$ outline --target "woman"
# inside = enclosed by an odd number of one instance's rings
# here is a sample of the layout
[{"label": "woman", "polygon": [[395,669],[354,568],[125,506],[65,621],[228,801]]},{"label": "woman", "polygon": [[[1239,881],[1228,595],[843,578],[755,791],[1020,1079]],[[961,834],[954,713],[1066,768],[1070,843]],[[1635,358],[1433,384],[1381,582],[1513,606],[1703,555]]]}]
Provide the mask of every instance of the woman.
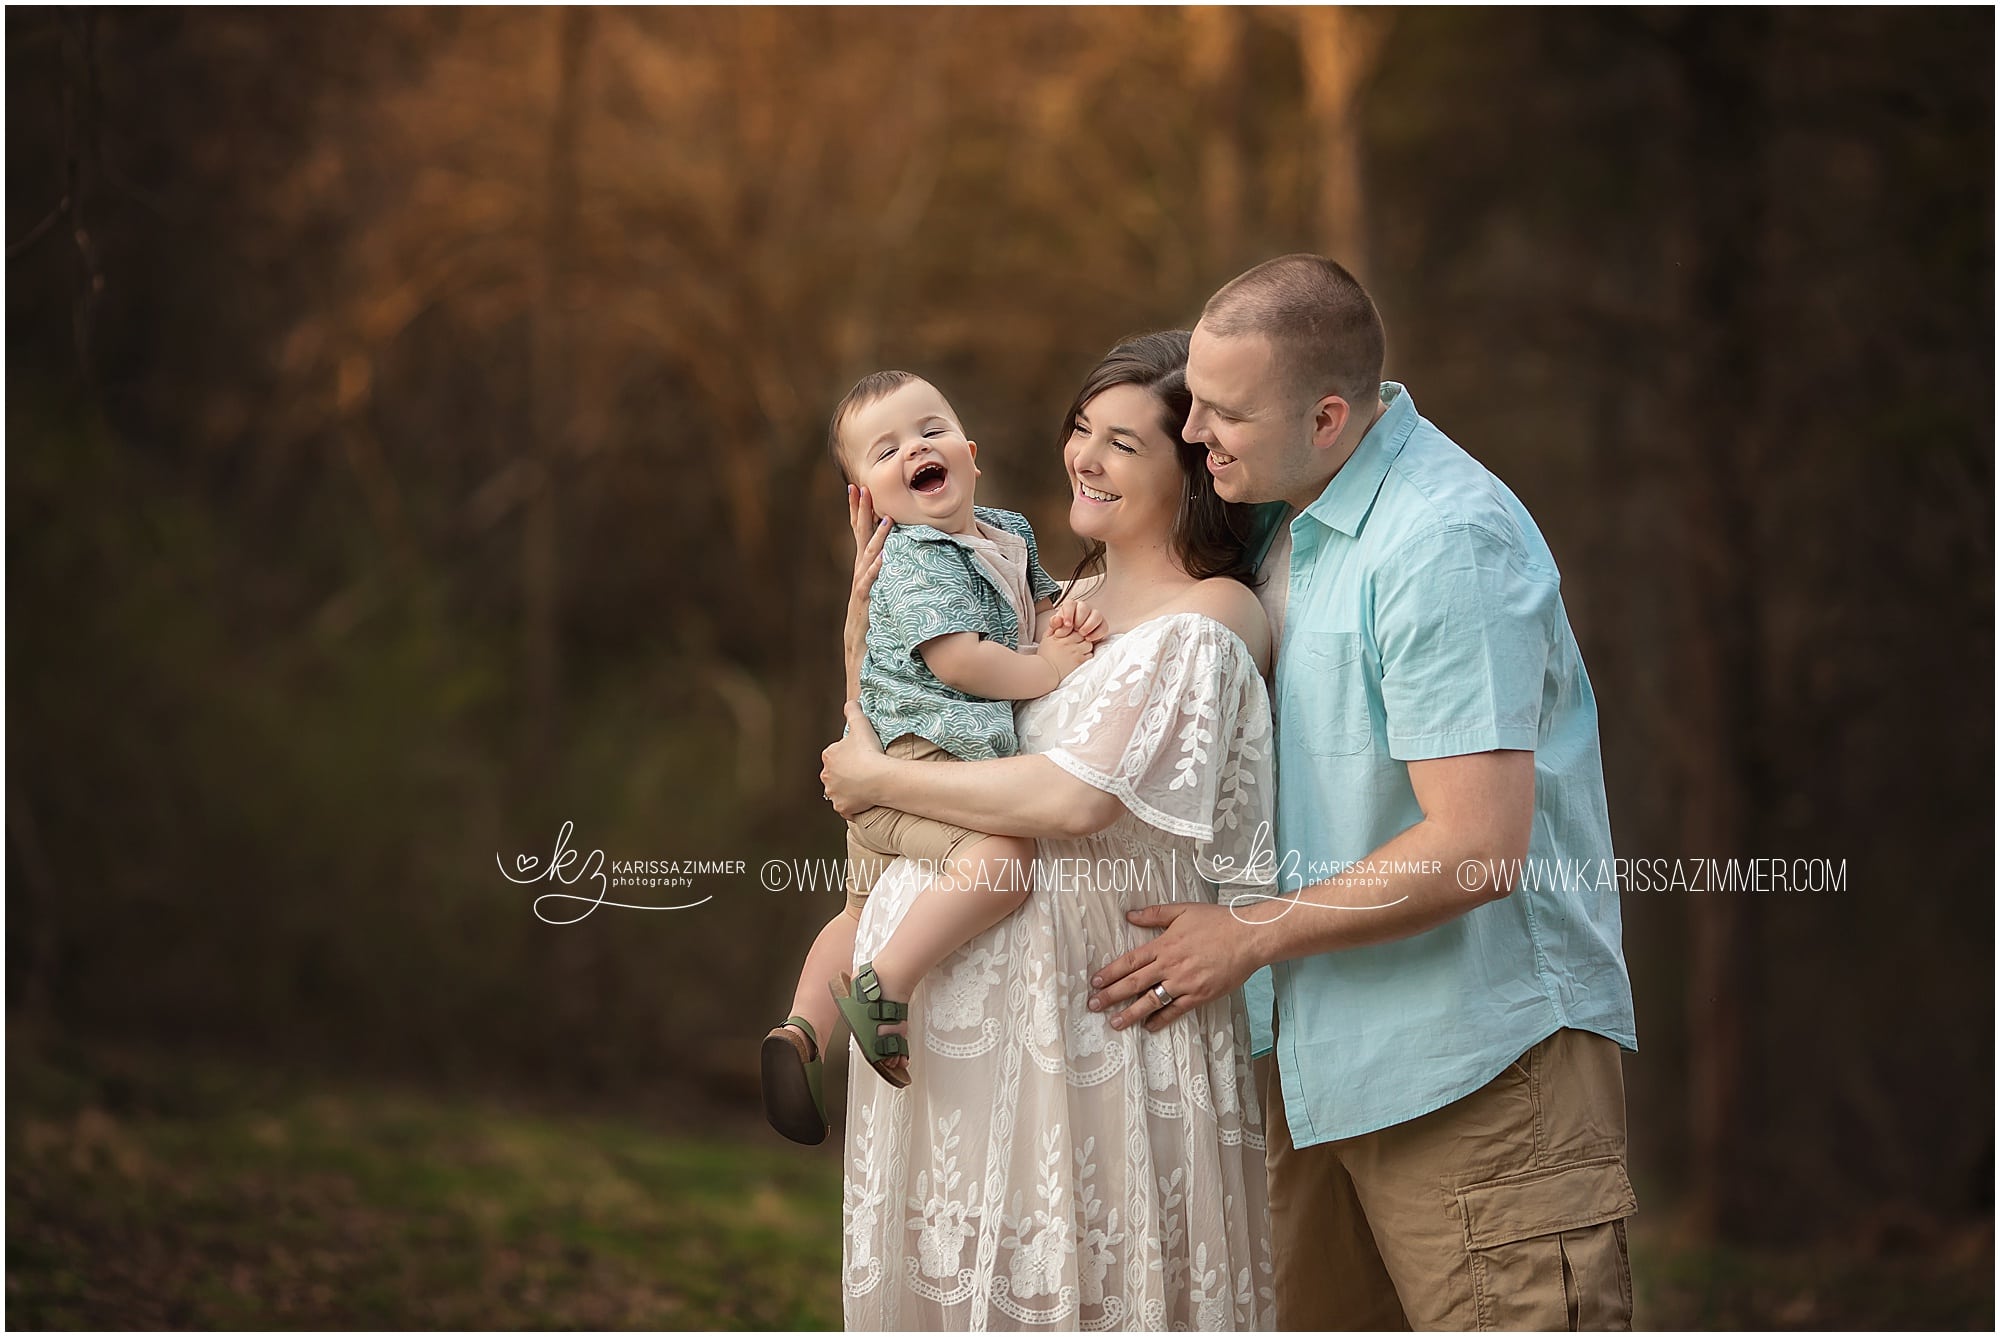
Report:
[{"label": "woman", "polygon": [[[1271,807],[1268,631],[1248,578],[1241,514],[1216,498],[1201,449],[1184,443],[1186,332],[1168,332],[1122,343],[1088,377],[1063,426],[1073,528],[1092,548],[1064,597],[1088,602],[1105,624],[1093,657],[1055,692],[1017,708],[1021,756],[917,768],[883,755],[861,712],[849,705],[850,735],[824,752],[827,793],[843,815],[880,803],[985,830],[1038,839],[1035,892],[1024,906],[927,976],[912,1022],[910,1086],[899,1090],[850,1065],[843,1291],[849,1328],[1270,1328],[1273,1316],[1261,1109],[1251,1080],[1247,1019],[1240,993],[1216,1000],[1158,1029],[1118,1028],[1086,1007],[1091,973],[1152,935],[1125,922],[1125,911],[1168,900],[1217,899],[1202,869],[1240,883]],[[857,962],[872,955],[923,882],[915,865],[899,860],[875,887],[858,931]],[[1170,979],[1155,1004],[1171,1006]]]}]

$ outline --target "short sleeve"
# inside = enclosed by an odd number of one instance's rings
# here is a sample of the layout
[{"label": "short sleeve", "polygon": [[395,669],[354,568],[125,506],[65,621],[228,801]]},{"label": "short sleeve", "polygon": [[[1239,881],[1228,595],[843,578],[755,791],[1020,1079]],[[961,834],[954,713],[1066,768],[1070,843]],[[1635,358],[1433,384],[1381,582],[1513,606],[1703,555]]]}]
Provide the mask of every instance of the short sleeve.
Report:
[{"label": "short sleeve", "polygon": [[1266,689],[1246,646],[1222,624],[1201,614],[1183,612],[1133,630],[1108,649],[1118,657],[1094,693],[1056,721],[1059,743],[1044,754],[1064,771],[1120,799],[1136,818],[1165,832],[1197,842],[1197,868],[1218,884],[1267,885],[1276,879],[1272,861],[1272,720]]},{"label": "short sleeve", "polygon": [[1404,762],[1496,750],[1534,750],[1538,741],[1546,670],[1560,609],[1558,573],[1485,527],[1457,525],[1428,531],[1407,542],[1374,574],[1375,640],[1380,653],[1382,694],[1390,756]]},{"label": "short sleeve", "polygon": [[1027,545],[1028,570],[1033,600],[1039,601],[1044,598],[1054,598],[1060,591],[1060,585],[1043,568],[1039,562],[1037,546],[1032,527],[1024,523],[1020,528]]},{"label": "short sleeve", "polygon": [[952,543],[923,541],[893,534],[883,550],[883,564],[870,596],[869,639],[900,654],[914,655],[924,642],[943,635],[964,631],[983,633],[985,626],[977,599],[967,597],[967,572],[962,550]]}]

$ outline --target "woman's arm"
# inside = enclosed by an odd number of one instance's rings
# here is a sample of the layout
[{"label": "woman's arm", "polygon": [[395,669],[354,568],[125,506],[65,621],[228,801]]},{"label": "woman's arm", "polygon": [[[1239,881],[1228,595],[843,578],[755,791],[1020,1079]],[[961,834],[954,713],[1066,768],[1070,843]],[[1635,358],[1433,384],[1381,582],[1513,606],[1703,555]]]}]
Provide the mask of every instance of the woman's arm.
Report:
[{"label": "woman's arm", "polygon": [[1119,799],[1072,776],[1043,755],[1026,755],[982,761],[916,762],[886,756],[858,704],[847,703],[848,735],[823,751],[822,782],[837,811],[846,818],[873,806],[884,806],[995,835],[1040,838],[1078,837],[1104,830],[1126,809]]},{"label": "woman's arm", "polygon": [[866,652],[869,598],[873,583],[880,572],[882,551],[891,527],[888,521],[876,517],[867,489],[850,484],[847,489],[850,523],[856,546],[856,559],[844,626],[845,700],[858,700],[860,693],[860,671]]}]

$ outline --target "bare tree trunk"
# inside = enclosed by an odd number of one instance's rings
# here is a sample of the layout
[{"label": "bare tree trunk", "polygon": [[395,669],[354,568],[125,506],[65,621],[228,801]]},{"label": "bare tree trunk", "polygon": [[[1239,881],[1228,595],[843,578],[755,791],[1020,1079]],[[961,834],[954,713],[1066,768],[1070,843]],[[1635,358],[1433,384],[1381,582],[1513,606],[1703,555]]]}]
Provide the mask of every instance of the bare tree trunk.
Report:
[{"label": "bare tree trunk", "polygon": [[[77,94],[66,79],[64,86],[66,207],[82,270],[82,289],[73,306],[73,337],[79,375],[87,386],[96,381],[94,335],[105,282],[98,243],[84,221],[84,199],[102,168],[100,132],[101,104],[97,42],[97,14],[93,8],[84,8],[77,18],[83,70],[82,108],[79,114],[75,106]],[[86,183],[85,166],[91,180]]]},{"label": "bare tree trunk", "polygon": [[572,409],[568,397],[571,346],[567,295],[575,232],[578,187],[577,144],[582,63],[592,21],[590,9],[571,6],[558,14],[558,79],[547,161],[546,213],[532,320],[531,431],[530,455],[537,464],[535,486],[526,500],[521,558],[526,745],[524,751],[528,776],[544,775],[559,728],[560,686],[559,623],[560,500],[566,469],[564,445]]},{"label": "bare tree trunk", "polygon": [[1252,185],[1245,171],[1249,158],[1245,141],[1247,113],[1244,70],[1245,11],[1230,7],[1200,6],[1183,10],[1187,34],[1188,72],[1194,96],[1204,111],[1200,127],[1197,198],[1202,211],[1202,234],[1196,247],[1203,276],[1210,282],[1246,268],[1243,220],[1259,204],[1248,196]]},{"label": "bare tree trunk", "polygon": [[1295,12],[1307,116],[1319,163],[1314,229],[1319,249],[1366,282],[1368,270],[1368,234],[1364,209],[1362,143],[1357,113],[1359,92],[1376,65],[1389,21],[1376,13],[1341,7],[1298,7]]},{"label": "bare tree trunk", "polygon": [[[1685,402],[1706,406],[1683,438],[1689,448],[1681,505],[1689,559],[1683,665],[1685,765],[1681,855],[1725,859],[1755,856],[1767,791],[1761,741],[1761,566],[1750,494],[1763,428],[1759,391],[1764,379],[1756,327],[1766,213],[1764,67],[1769,55],[1770,15],[1760,10],[1691,12],[1672,35],[1687,100],[1688,363]],[[1689,1012],[1692,1167],[1689,1224],[1705,1234],[1741,1233],[1757,1198],[1742,1147],[1755,1136],[1753,1066],[1758,1002],[1751,965],[1759,918],[1754,893],[1708,891],[1691,895]]]},{"label": "bare tree trunk", "polygon": [[52,1029],[57,1017],[58,974],[62,955],[62,932],[57,920],[64,901],[61,884],[24,787],[18,780],[8,802],[8,835],[21,876],[16,890],[28,907],[26,917],[31,923],[19,1012],[22,1020]]}]

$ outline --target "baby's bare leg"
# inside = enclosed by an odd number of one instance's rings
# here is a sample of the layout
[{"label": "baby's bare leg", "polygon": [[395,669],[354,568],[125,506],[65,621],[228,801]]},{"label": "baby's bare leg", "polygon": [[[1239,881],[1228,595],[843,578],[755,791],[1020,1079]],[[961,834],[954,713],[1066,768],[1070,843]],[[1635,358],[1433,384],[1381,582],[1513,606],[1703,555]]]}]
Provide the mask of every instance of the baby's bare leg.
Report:
[{"label": "baby's bare leg", "polygon": [[[1031,887],[1035,842],[1024,838],[988,836],[967,846],[915,900],[894,932],[871,960],[886,998],[907,1002],[921,978],[971,939],[1001,921],[1023,904]],[[906,1023],[882,1025],[882,1034],[906,1034]],[[889,1067],[904,1067],[908,1061],[899,1055],[886,1061]]]},{"label": "baby's bare leg", "polygon": [[804,962],[790,1014],[803,1017],[813,1025],[822,1053],[840,1019],[840,1015],[826,986],[827,979],[852,968],[860,912],[858,908],[850,906],[830,920],[819,933]]}]

